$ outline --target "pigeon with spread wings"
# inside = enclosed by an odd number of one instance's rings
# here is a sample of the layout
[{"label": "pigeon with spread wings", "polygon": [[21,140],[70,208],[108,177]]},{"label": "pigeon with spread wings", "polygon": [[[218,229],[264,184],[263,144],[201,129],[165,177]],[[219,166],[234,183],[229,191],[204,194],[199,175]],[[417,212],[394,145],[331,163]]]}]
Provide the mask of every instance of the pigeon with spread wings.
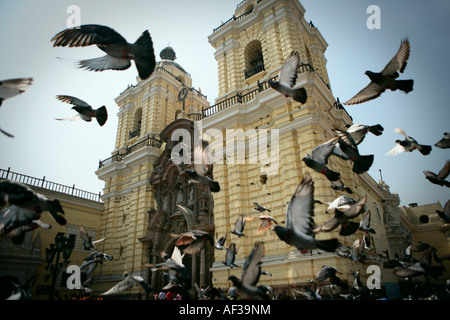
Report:
[{"label": "pigeon with spread wings", "polygon": [[374,155],[360,155],[358,148],[356,143],[349,132],[338,129],[334,129],[338,137],[338,144],[341,151],[345,154],[347,158],[353,162],[353,171],[358,174],[364,173],[369,170],[373,163],[374,159]]},{"label": "pigeon with spread wings", "polygon": [[440,149],[445,149],[450,148],[450,134],[449,132],[445,132],[443,135],[443,137],[434,145],[437,147],[442,148]]},{"label": "pigeon with spread wings", "polygon": [[14,205],[31,210],[39,214],[47,210],[60,225],[65,225],[67,222],[63,215],[64,215],[64,211],[58,199],[50,200],[45,196],[32,190],[30,187],[20,182],[4,179],[0,179],[0,208],[10,205]]},{"label": "pigeon with spread wings", "polygon": [[401,129],[396,127],[395,131],[399,134],[404,136],[406,138],[403,140],[396,140],[396,146],[386,153],[386,155],[396,156],[397,155],[404,152],[413,152],[411,151],[417,150],[423,154],[423,155],[427,155],[431,152],[432,148],[431,146],[427,145],[423,145],[421,144],[416,140],[410,136],[409,136]]},{"label": "pigeon with spread wings", "polygon": [[99,125],[102,126],[106,123],[108,117],[107,110],[105,106],[101,106],[101,107],[97,109],[93,109],[89,104],[82,100],[78,98],[72,96],[64,95],[56,95],[57,99],[63,102],[69,103],[74,106],[71,108],[78,112],[78,114],[72,117],[68,118],[59,118],[55,120],[69,120],[73,121],[81,119],[87,122],[91,122],[92,118],[96,118]]},{"label": "pigeon with spread wings", "polygon": [[300,250],[310,250],[318,248],[330,252],[334,252],[338,246],[339,243],[337,238],[327,239],[321,240],[315,239],[315,235],[312,231],[314,223],[313,217],[314,213],[314,183],[309,173],[307,172],[292,197],[286,212],[286,227],[278,225],[274,227],[274,230],[280,239],[290,245],[294,246]]},{"label": "pigeon with spread wings", "polygon": [[306,89],[302,87],[300,88],[294,89],[298,75],[298,69],[300,62],[299,52],[293,51],[288,57],[282,67],[279,73],[278,81],[274,81],[270,79],[268,82],[271,87],[282,94],[286,97],[291,97],[295,100],[303,104],[307,101],[307,94]]},{"label": "pigeon with spread wings", "polygon": [[250,297],[255,298],[269,299],[266,286],[256,286],[259,280],[261,273],[261,261],[265,253],[264,246],[264,242],[256,242],[250,254],[245,261],[240,279],[233,275],[228,278],[230,279],[235,287],[242,291]]},{"label": "pigeon with spread wings", "polygon": [[371,82],[353,97],[343,104],[348,105],[352,105],[362,103],[377,98],[388,89],[394,91],[398,89],[406,93],[407,93],[413,90],[414,80],[397,80],[399,74],[404,72],[410,53],[410,44],[408,38],[404,38],[401,42],[400,48],[395,55],[384,68],[381,72],[377,73],[370,71],[366,71],[365,74],[370,78]]},{"label": "pigeon with spread wings", "polygon": [[[0,107],[4,100],[13,97],[22,93],[26,91],[28,87],[32,84],[34,78],[16,78],[14,79],[0,80]],[[0,132],[11,138],[14,137],[12,134],[5,131],[0,128]]]},{"label": "pigeon with spread wings", "polygon": [[84,226],[80,226],[79,229],[80,236],[83,241],[83,246],[85,250],[89,250],[93,248],[95,249],[96,248],[96,244],[105,240],[105,238],[100,239],[96,240],[93,241],[91,236],[88,233]]},{"label": "pigeon with spread wings", "polygon": [[332,181],[336,181],[340,179],[340,174],[328,168],[327,163],[328,165],[328,159],[332,153],[339,138],[334,136],[333,138],[322,144],[312,150],[311,155],[308,154],[302,159],[305,164],[313,170],[326,176],[328,180]]},{"label": "pigeon with spread wings", "polygon": [[66,47],[83,47],[93,45],[98,45],[96,46],[107,54],[102,57],[80,61],[79,64],[81,68],[94,71],[113,70],[125,70],[131,67],[131,60],[134,60],[140,78],[144,80],[150,77],[154,70],[156,65],[153,44],[151,37],[148,30],[144,31],[135,43],[129,43],[117,32],[111,28],[106,26],[93,24],[87,24],[63,30],[54,36],[51,40],[56,48],[57,46]]},{"label": "pigeon with spread wings", "polygon": [[450,182],[446,180],[445,180],[448,176],[450,172],[450,160],[447,160],[444,166],[439,172],[440,173],[436,174],[433,172],[427,170],[423,171],[424,174],[426,179],[430,181],[431,183],[436,184],[441,186],[445,186],[450,188]]},{"label": "pigeon with spread wings", "polygon": [[147,293],[151,293],[152,289],[148,284],[145,279],[141,276],[136,276],[131,273],[125,273],[124,275],[124,279],[107,291],[101,294],[102,295],[111,295],[118,294],[124,291],[137,287],[141,286],[144,290]]},{"label": "pigeon with spread wings", "polygon": [[207,146],[207,142],[203,141],[200,143],[194,144],[194,162],[193,169],[185,169],[184,172],[187,175],[193,180],[198,183],[202,183],[208,186],[211,192],[220,192],[220,184],[212,179],[208,175],[212,169],[212,160],[210,156],[208,147]]}]

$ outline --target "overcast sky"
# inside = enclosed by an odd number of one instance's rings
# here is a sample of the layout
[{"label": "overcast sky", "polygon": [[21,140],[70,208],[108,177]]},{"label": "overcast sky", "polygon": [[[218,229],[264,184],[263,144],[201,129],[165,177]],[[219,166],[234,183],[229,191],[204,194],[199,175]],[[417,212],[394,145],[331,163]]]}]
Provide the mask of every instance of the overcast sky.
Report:
[{"label": "overcast sky", "polygon": [[[178,63],[193,77],[193,86],[202,91],[213,105],[218,94],[217,69],[213,48],[207,40],[213,29],[231,17],[240,0],[196,0],[186,1],[176,0],[82,1],[72,0],[8,1],[0,0],[0,40],[2,44],[0,80],[21,77],[34,77],[34,83],[24,94],[5,101],[0,109],[0,128],[15,134],[15,139],[0,135],[0,168],[33,176],[99,193],[105,185],[95,174],[99,160],[108,158],[114,149],[116,137],[118,107],[113,100],[130,84],[136,84],[136,70],[134,66],[125,71],[88,72],[74,67],[74,62],[81,59],[98,57],[104,54],[95,46],[83,48],[54,48],[49,40],[58,32],[65,29],[72,13],[66,11],[72,4],[80,7],[80,24],[102,24],[113,28],[130,42],[134,42],[144,30],[148,29],[152,37],[157,58],[161,50],[169,45],[175,50]],[[377,182],[380,178],[379,169],[392,191],[399,194],[402,206],[416,201],[420,205],[439,201],[443,206],[450,197],[450,189],[431,184],[424,178],[423,170],[438,172],[450,156],[450,149],[444,150],[433,147],[445,131],[450,131],[450,107],[447,101],[450,42],[450,2],[446,0],[419,1],[415,0],[382,1],[378,0],[302,0],[302,5],[306,8],[305,20],[312,20],[328,43],[325,55],[333,95],[343,102],[350,98],[370,81],[364,74],[365,70],[380,71],[398,50],[402,38],[409,37],[411,44],[411,55],[402,79],[414,79],[414,91],[406,95],[400,92],[387,92],[375,100],[346,108],[355,123],[382,124],[385,130],[381,137],[368,136],[360,148],[360,154],[375,154],[375,161],[369,173]],[[109,115],[108,121],[102,128],[95,122],[59,122],[54,119],[75,115],[70,105],[57,101],[55,96],[62,94],[71,95],[86,101],[96,108],[106,104]],[[421,143],[433,146],[432,154],[424,156],[417,152],[401,154],[395,157],[385,155],[401,137],[393,131],[398,126]],[[380,7],[380,29],[369,29],[366,22],[373,14],[366,11],[371,4]]]}]

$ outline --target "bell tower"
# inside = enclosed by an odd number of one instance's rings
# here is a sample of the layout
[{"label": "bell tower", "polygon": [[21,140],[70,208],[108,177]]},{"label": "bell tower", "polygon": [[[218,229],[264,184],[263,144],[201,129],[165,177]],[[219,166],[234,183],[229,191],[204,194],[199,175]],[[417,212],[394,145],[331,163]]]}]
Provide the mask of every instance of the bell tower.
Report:
[{"label": "bell tower", "polygon": [[[160,58],[152,75],[146,80],[137,79],[137,84],[128,86],[115,100],[119,108],[115,148],[109,158],[100,161],[96,175],[106,183],[103,192],[104,212],[99,233],[105,240],[99,249],[115,258],[113,264],[99,266],[99,273],[94,282],[95,292],[104,292],[121,280],[125,272],[143,276],[150,280],[154,278],[144,264],[152,261],[153,257],[160,254],[150,241],[141,241],[146,234],[151,214],[159,205],[156,200],[156,193],[151,183],[151,179],[155,164],[162,153],[165,143],[162,138],[161,134],[167,126],[183,118],[187,119],[198,116],[203,108],[209,107],[209,103],[201,92],[193,88],[191,75],[177,62],[175,51],[170,47],[165,47],[160,54]],[[134,288],[132,294],[142,293],[142,289]]]},{"label": "bell tower", "polygon": [[[343,274],[343,279],[352,281],[352,260],[339,257],[336,253],[318,251],[302,252],[280,240],[273,231],[258,233],[258,219],[246,223],[244,232],[248,237],[240,237],[230,234],[239,215],[253,217],[259,214],[254,209],[254,201],[272,210],[270,215],[284,225],[286,207],[306,171],[311,173],[315,186],[315,198],[324,203],[315,205],[315,223],[319,225],[330,219],[326,203],[346,193],[331,188],[330,182],[322,175],[313,171],[303,163],[302,158],[316,147],[334,136],[334,128],[345,128],[345,124],[352,124],[352,118],[333,95],[327,71],[325,53],[328,45],[318,28],[304,18],[306,10],[298,0],[245,0],[238,4],[232,17],[215,28],[208,38],[215,51],[215,58],[217,62],[219,93],[214,105],[203,110],[202,131],[212,130],[223,137],[223,163],[214,163],[214,179],[220,183],[221,191],[214,195],[214,217],[216,238],[227,235],[227,246],[233,241],[239,249],[235,262],[242,266],[256,241],[263,241],[265,245],[265,255],[262,268],[271,273],[271,277],[261,276],[260,283],[284,290],[288,285],[301,283],[308,284],[323,265],[337,266]],[[359,175],[353,172],[351,162],[332,157],[328,166],[333,170],[339,171],[344,184],[352,189],[352,196],[356,200],[368,195],[367,210],[383,207],[383,196],[377,187],[377,183],[366,173]],[[302,63],[298,70],[296,87],[306,88],[308,99],[304,105],[277,92],[269,86],[268,80],[277,78],[284,61],[293,50],[299,52]],[[241,269],[225,267],[221,262],[225,260],[224,252],[215,250],[215,262],[211,269],[214,286],[225,288],[229,286],[228,276],[233,275],[240,277]],[[340,237],[337,231],[316,234],[317,239],[338,238],[340,242],[350,247],[357,240],[362,237],[361,232],[345,237]],[[381,221],[372,220],[378,233],[372,236],[378,251],[389,247]],[[238,139],[233,140],[231,133],[245,141],[245,161],[237,162]]]}]

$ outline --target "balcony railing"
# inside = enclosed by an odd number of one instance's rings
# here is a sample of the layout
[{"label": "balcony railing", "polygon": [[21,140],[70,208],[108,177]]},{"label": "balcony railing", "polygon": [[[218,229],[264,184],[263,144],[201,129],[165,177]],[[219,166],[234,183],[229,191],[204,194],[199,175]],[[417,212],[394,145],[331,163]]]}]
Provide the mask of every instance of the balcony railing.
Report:
[{"label": "balcony railing", "polygon": [[101,202],[101,193],[95,193],[75,188],[75,185],[71,186],[64,185],[46,180],[45,177],[41,178],[37,178],[22,174],[10,171],[10,168],[6,169],[8,170],[0,169],[0,178],[11,180],[23,183],[27,185],[65,194],[81,198],[98,202]]},{"label": "balcony railing", "polygon": [[151,146],[156,148],[160,148],[162,144],[160,140],[156,139],[153,134],[152,136],[148,135],[144,140],[140,141],[133,145],[126,148],[124,152],[117,152],[110,157],[104,160],[100,160],[99,163],[99,169],[103,167],[113,163],[122,161],[124,157],[136,151],[146,147]]},{"label": "balcony railing", "polygon": [[246,79],[247,79],[265,70],[264,65],[260,65],[256,67],[249,70],[244,70],[245,78]]}]

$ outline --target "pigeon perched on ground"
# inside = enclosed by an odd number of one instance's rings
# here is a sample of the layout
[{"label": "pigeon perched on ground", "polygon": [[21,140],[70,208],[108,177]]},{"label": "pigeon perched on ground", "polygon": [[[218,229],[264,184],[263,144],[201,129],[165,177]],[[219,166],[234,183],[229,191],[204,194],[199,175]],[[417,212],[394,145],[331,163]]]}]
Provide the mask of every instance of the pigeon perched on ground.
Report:
[{"label": "pigeon perched on ground", "polygon": [[306,89],[302,87],[300,88],[294,89],[298,75],[298,69],[300,62],[300,57],[298,52],[294,51],[288,56],[279,73],[278,81],[274,81],[270,79],[268,82],[271,87],[282,94],[286,97],[291,97],[295,100],[303,104],[307,101],[307,94]]},{"label": "pigeon perched on ground", "polygon": [[353,171],[358,174],[364,173],[369,170],[374,160],[374,155],[360,155],[358,149],[356,142],[353,139],[349,132],[344,131],[339,129],[334,129],[338,137],[338,142],[340,149],[347,157],[347,158],[353,162]]},{"label": "pigeon perched on ground", "polygon": [[445,223],[450,223],[450,199],[449,199],[444,206],[444,207],[443,211],[437,210],[436,211],[440,218],[444,220]]},{"label": "pigeon perched on ground", "polygon": [[369,77],[371,81],[367,86],[346,102],[343,104],[348,105],[352,105],[362,103],[379,97],[387,89],[394,91],[398,89],[406,93],[412,91],[414,82],[413,80],[396,80],[399,76],[399,72],[402,74],[407,64],[410,53],[410,45],[409,40],[406,38],[401,41],[400,48],[396,54],[380,73],[371,72],[366,70],[365,74]]},{"label": "pigeon perched on ground", "polygon": [[[0,107],[4,100],[15,96],[25,92],[29,85],[31,85],[33,81],[33,78],[16,78],[14,79],[0,80]],[[0,128],[0,132],[11,138],[15,136],[5,131]]]},{"label": "pigeon perched on ground", "polygon": [[47,229],[51,229],[51,225],[46,224],[39,220],[41,216],[41,214],[29,209],[19,207],[15,205],[11,205],[1,210],[0,211],[0,237],[7,236],[11,239],[14,244],[22,244],[26,233],[40,227]]},{"label": "pigeon perched on ground", "polygon": [[91,236],[89,236],[86,230],[83,226],[80,226],[79,229],[80,236],[83,241],[83,245],[85,250],[89,250],[93,248],[95,249],[96,248],[95,245],[96,244],[105,240],[105,238],[93,241]]},{"label": "pigeon perched on ground", "polygon": [[22,183],[15,181],[3,179],[0,179],[0,208],[5,206],[14,205],[31,210],[39,214],[47,210],[60,225],[64,225],[67,223],[66,219],[62,216],[64,213],[63,209],[57,199],[51,200],[41,194],[36,192],[26,185]]},{"label": "pigeon perched on ground", "polygon": [[230,276],[229,279],[238,290],[242,291],[250,297],[258,299],[258,298],[268,300],[267,289],[265,286],[256,286],[259,280],[261,273],[261,261],[264,256],[264,242],[256,242],[250,254],[247,258],[243,267],[243,268],[240,280],[235,276]]},{"label": "pigeon perched on ground", "polygon": [[260,216],[249,218],[247,218],[248,221],[252,221],[256,219],[258,219],[262,221],[259,228],[257,232],[257,234],[263,233],[270,229],[271,228],[273,223],[278,224],[278,223],[272,216],[266,215],[258,215]]},{"label": "pigeon perched on ground", "polygon": [[226,255],[225,261],[223,261],[223,264],[231,268],[236,267],[240,267],[240,266],[235,264],[235,257],[237,253],[236,246],[236,244],[231,242],[227,250]]},{"label": "pigeon perched on ground", "polygon": [[75,97],[70,96],[66,95],[56,95],[57,99],[63,102],[70,103],[68,104],[75,105],[71,108],[78,112],[78,114],[72,117],[68,118],[59,118],[55,120],[66,120],[75,121],[81,119],[87,122],[91,122],[92,118],[96,118],[99,125],[102,126],[106,123],[108,117],[107,110],[105,106],[103,106],[97,109],[94,109],[88,104],[84,101]]},{"label": "pigeon perched on ground", "polygon": [[132,288],[140,286],[144,289],[146,293],[150,293],[152,289],[147,283],[145,279],[141,276],[135,276],[131,273],[125,273],[124,275],[124,279],[107,291],[101,294],[102,295],[109,295],[118,294],[126,290],[132,289]]},{"label": "pigeon perched on ground", "polygon": [[107,54],[102,57],[80,61],[79,64],[81,68],[94,71],[113,70],[127,70],[131,65],[131,60],[134,60],[140,78],[143,80],[147,79],[154,71],[156,64],[152,39],[148,31],[144,31],[134,44],[127,42],[121,35],[111,28],[106,26],[93,24],[88,24],[66,29],[55,35],[51,40],[56,48],[57,46],[80,47],[95,45]]},{"label": "pigeon perched on ground", "polygon": [[185,253],[190,255],[198,253],[205,248],[208,241],[214,247],[214,239],[212,235],[202,230],[195,230],[197,229],[180,234],[171,234],[172,237],[178,238],[176,242],[175,241],[175,246],[188,246],[181,250]]},{"label": "pigeon perched on ground", "polygon": [[280,239],[290,245],[294,246],[299,250],[310,250],[318,248],[330,252],[334,252],[339,243],[337,238],[321,240],[315,239],[315,235],[312,230],[314,222],[313,218],[314,212],[314,183],[310,175],[307,171],[301,183],[300,183],[291,199],[286,212],[286,227],[278,225],[274,227],[274,230]]},{"label": "pigeon perched on ground", "polygon": [[271,212],[271,210],[258,204],[257,202],[252,203],[256,206],[255,207],[254,209],[262,213],[265,211]]},{"label": "pigeon perched on ground", "polygon": [[402,129],[396,128],[395,131],[396,132],[401,135],[405,136],[405,140],[396,140],[396,146],[389,151],[386,155],[390,155],[395,156],[401,153],[406,152],[411,152],[416,149],[424,155],[428,155],[431,151],[432,147],[428,145],[424,145],[420,144],[413,138],[407,135]]},{"label": "pigeon perched on ground", "polygon": [[196,182],[204,184],[208,186],[211,192],[220,192],[220,184],[216,181],[212,180],[208,175],[212,169],[212,160],[207,149],[205,148],[203,143],[198,143],[194,148],[194,164],[193,169],[185,169],[184,172],[186,174],[192,179]]},{"label": "pigeon perched on ground", "polygon": [[450,182],[446,180],[445,180],[448,176],[450,172],[450,160],[447,160],[444,166],[439,172],[440,173],[436,174],[432,172],[427,170],[423,172],[425,176],[425,178],[431,182],[431,183],[436,184],[441,186],[445,186],[450,188]]},{"label": "pigeon perched on ground", "polygon": [[446,132],[442,135],[444,136],[434,145],[437,147],[444,149],[450,148],[450,133]]},{"label": "pigeon perched on ground", "polygon": [[246,236],[243,232],[245,225],[245,224],[248,219],[243,216],[245,215],[240,214],[237,218],[235,222],[234,228],[231,232],[230,230],[231,233],[236,235],[239,237],[243,236],[247,237]]},{"label": "pigeon perched on ground", "polygon": [[339,180],[340,174],[337,172],[331,170],[327,167],[328,159],[332,153],[339,138],[335,137],[320,145],[312,150],[311,155],[307,154],[302,160],[304,161],[306,165],[315,171],[320,173],[326,176],[329,181],[335,181]]}]

